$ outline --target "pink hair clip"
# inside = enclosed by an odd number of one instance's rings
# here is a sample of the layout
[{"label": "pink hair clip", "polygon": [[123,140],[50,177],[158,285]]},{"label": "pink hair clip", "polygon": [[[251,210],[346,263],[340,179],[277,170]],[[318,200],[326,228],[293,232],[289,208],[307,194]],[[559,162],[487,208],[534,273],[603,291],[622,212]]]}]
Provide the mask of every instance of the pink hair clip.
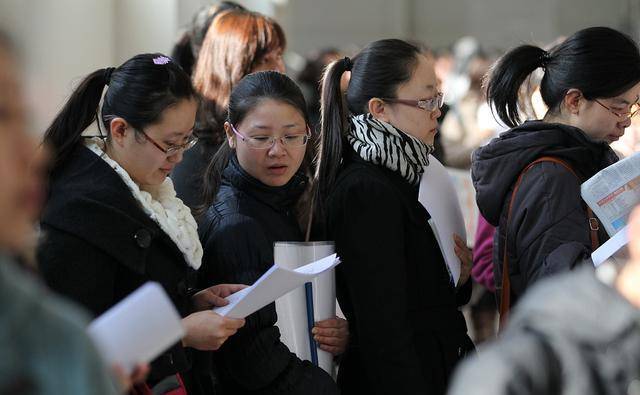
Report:
[{"label": "pink hair clip", "polygon": [[171,60],[171,59],[165,56],[159,56],[155,58],[153,58],[153,63],[157,65],[164,65],[170,62]]}]

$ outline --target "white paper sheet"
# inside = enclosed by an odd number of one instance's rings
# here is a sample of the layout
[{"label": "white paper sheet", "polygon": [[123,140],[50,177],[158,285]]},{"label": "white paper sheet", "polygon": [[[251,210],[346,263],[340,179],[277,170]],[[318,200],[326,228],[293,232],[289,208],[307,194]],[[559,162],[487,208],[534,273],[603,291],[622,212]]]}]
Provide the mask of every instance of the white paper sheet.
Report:
[{"label": "white paper sheet", "polygon": [[[307,319],[307,310],[305,286],[303,285],[284,295],[276,300],[276,309],[278,317],[277,325],[280,330],[282,342],[301,359],[311,361],[310,343]],[[333,254],[335,249],[333,242],[277,242],[274,246],[274,259],[281,268],[294,269],[308,263]],[[318,322],[336,316],[335,270],[331,269],[315,277],[312,282],[314,321]],[[333,355],[316,347],[318,358],[318,365],[333,377],[335,373],[335,364]]]},{"label": "white paper sheet", "polygon": [[228,305],[214,308],[213,311],[221,315],[232,318],[244,318],[268,304],[275,301],[279,297],[311,280],[318,275],[326,271],[331,269],[340,263],[339,258],[334,254],[313,262],[293,270],[283,268],[277,265],[273,266],[252,285],[226,298],[230,302]]},{"label": "white paper sheet", "polygon": [[180,316],[160,284],[149,281],[92,322],[87,329],[89,335],[104,358],[110,365],[119,364],[126,372],[130,372],[139,363],[146,363],[151,361],[172,345],[179,341],[185,335]]},{"label": "white paper sheet", "polygon": [[594,266],[597,267],[604,262],[615,255],[628,244],[629,240],[627,230],[628,226],[624,226],[623,228],[618,231],[615,235],[593,252],[591,256],[593,261]]},{"label": "white paper sheet", "polygon": [[467,240],[465,225],[455,189],[446,169],[436,158],[430,155],[429,163],[421,180],[419,190],[419,201],[425,207],[432,217],[437,240],[455,284],[458,282],[461,269],[461,263],[455,253],[453,235],[458,234],[463,240]]}]

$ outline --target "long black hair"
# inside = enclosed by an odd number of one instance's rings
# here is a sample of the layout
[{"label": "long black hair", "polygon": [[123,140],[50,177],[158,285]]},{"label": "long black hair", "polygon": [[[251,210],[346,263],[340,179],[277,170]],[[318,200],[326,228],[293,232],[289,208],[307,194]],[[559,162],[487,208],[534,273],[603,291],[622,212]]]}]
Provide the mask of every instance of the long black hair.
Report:
[{"label": "long black hair", "polygon": [[[400,85],[410,80],[422,51],[417,47],[407,42],[396,39],[386,39],[373,42],[368,45],[351,60],[347,58],[333,62],[326,70],[322,80],[321,105],[321,129],[316,168],[314,200],[316,208],[322,212],[322,205],[333,186],[343,156],[343,131],[346,125],[347,109],[350,114],[357,115],[367,113],[369,100],[373,98],[395,98]],[[345,71],[351,71],[350,81],[345,96],[341,91],[340,82]],[[347,108],[344,108],[345,101]]]},{"label": "long black hair", "polygon": [[115,116],[123,118],[136,130],[142,130],[145,126],[159,122],[164,110],[184,99],[197,98],[196,93],[192,86],[189,76],[176,64],[164,55],[157,53],[136,55],[117,68],[99,69],[90,74],[80,83],[44,134],[44,143],[54,150],[52,173],[62,164],[81,141],[83,131],[96,120],[103,91],[106,85],[100,120],[108,132],[111,119]]},{"label": "long black hair", "polygon": [[[235,87],[230,94],[226,121],[236,126],[243,121],[248,114],[264,100],[268,99],[288,104],[298,110],[308,126],[309,120],[305,99],[300,89],[293,80],[281,73],[274,71],[262,71],[246,75]],[[221,181],[222,173],[228,163],[233,151],[225,141],[212,158],[205,172],[204,183],[204,203],[196,212],[201,215],[215,200]]]},{"label": "long black hair", "polygon": [[514,127],[521,123],[520,109],[518,105],[518,95],[520,87],[528,76],[536,69],[542,67],[544,72],[540,87],[541,96],[551,113],[557,113],[568,90],[573,88],[579,89],[587,100],[617,96],[632,87],[640,81],[640,53],[634,40],[622,33],[608,27],[592,27],[578,31],[548,52],[534,45],[523,45],[509,51],[494,65],[487,82],[487,98],[501,120],[510,127]]}]

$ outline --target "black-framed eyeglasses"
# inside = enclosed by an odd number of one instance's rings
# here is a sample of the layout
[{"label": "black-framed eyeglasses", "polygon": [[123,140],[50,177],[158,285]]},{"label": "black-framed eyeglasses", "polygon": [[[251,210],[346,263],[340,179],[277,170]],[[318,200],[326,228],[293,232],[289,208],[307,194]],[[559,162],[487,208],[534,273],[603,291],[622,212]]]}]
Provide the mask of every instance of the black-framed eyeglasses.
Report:
[{"label": "black-framed eyeglasses", "polygon": [[397,103],[417,107],[424,110],[432,112],[439,108],[441,108],[443,104],[443,92],[438,92],[434,97],[426,99],[412,100],[408,99],[388,98],[383,98],[382,100],[392,103]]},{"label": "black-framed eyeglasses", "polygon": [[619,118],[624,121],[633,117],[639,113],[640,109],[640,104],[638,103],[637,102],[631,105],[630,111],[626,112],[621,112],[615,111],[598,100],[594,98],[594,101],[607,110]]},{"label": "black-framed eyeglasses", "polygon": [[186,142],[182,144],[176,145],[172,145],[165,148],[158,143],[146,134],[143,129],[137,129],[149,143],[150,142],[167,156],[171,156],[181,151],[185,151],[193,147],[198,141],[198,137],[193,133],[188,137]]},{"label": "black-framed eyeglasses", "polygon": [[306,133],[302,134],[289,134],[278,138],[271,136],[262,136],[248,137],[238,132],[234,125],[230,124],[232,130],[242,141],[246,142],[249,147],[255,149],[271,149],[278,139],[285,147],[302,147],[306,145],[311,135],[310,129],[308,125],[306,127]]}]

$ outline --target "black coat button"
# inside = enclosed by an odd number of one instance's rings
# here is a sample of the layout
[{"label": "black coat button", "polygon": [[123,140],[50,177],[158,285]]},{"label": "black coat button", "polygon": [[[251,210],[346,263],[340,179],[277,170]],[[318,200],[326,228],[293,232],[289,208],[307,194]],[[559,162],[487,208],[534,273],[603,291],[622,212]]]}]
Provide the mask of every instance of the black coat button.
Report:
[{"label": "black coat button", "polygon": [[150,232],[146,229],[140,229],[135,233],[134,237],[139,247],[144,248],[148,248],[151,244],[151,236]]}]

